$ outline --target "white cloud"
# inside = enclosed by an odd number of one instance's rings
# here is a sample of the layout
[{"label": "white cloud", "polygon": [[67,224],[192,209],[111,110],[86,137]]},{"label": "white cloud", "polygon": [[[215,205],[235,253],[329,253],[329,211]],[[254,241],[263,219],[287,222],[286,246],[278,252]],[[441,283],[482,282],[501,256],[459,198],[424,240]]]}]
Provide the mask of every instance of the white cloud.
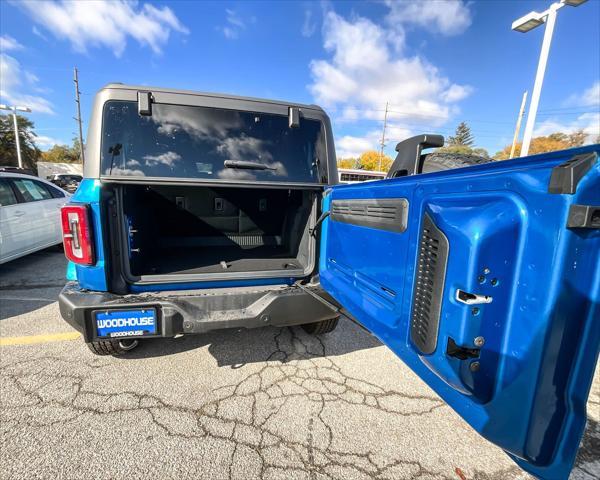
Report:
[{"label": "white cloud", "polygon": [[586,143],[594,143],[600,135],[600,80],[582,92],[571,95],[562,103],[566,106],[575,107],[591,107],[595,111],[582,112],[571,120],[565,120],[558,117],[558,115],[551,115],[546,119],[538,123],[535,128],[533,136],[546,136],[557,132],[569,134],[581,130],[586,134]]},{"label": "white cloud", "polygon": [[45,41],[47,41],[47,37],[34,25],[32,28],[32,33],[39,37]]},{"label": "white cloud", "polygon": [[[366,151],[371,150],[380,150],[381,142],[382,129],[372,129],[363,136],[359,136],[345,135],[336,139],[335,143],[336,147],[337,159],[352,157],[356,158]],[[386,146],[386,150],[393,150],[398,142],[399,142],[416,134],[410,129],[394,124],[388,124],[386,128],[385,142]]]},{"label": "white cloud", "polygon": [[324,26],[325,48],[331,55],[330,60],[313,60],[310,65],[313,81],[309,88],[317,101],[331,109],[338,121],[381,120],[386,102],[390,104],[388,119],[392,125],[400,120],[407,122],[414,120],[434,126],[442,125],[456,110],[456,103],[472,93],[471,87],[453,83],[439,72],[437,68],[419,56],[407,57],[395,50],[390,30],[375,24],[369,19],[358,17],[348,20],[331,11],[326,14]]},{"label": "white cloud", "polygon": [[35,139],[35,143],[39,148],[43,150],[47,150],[51,148],[55,145],[64,145],[68,143],[52,137],[42,135],[38,135]]},{"label": "white cloud", "polygon": [[312,12],[310,9],[306,9],[304,13],[304,19],[301,31],[302,36],[307,38],[311,37],[314,33],[316,29],[316,24],[312,17]]},{"label": "white cloud", "polygon": [[238,38],[241,31],[246,29],[246,23],[238,13],[237,11],[230,9],[226,9],[226,19],[227,25],[219,28],[227,39],[233,40]]},{"label": "white cloud", "polygon": [[345,18],[333,11],[326,11],[323,25],[324,47],[330,58],[313,60],[310,65],[313,82],[308,86],[316,101],[327,107],[338,125],[349,123],[364,125],[366,120],[371,125],[364,135],[342,135],[335,140],[339,158],[358,155],[366,150],[380,149],[381,127],[386,101],[389,105],[386,135],[387,152],[391,150],[396,143],[423,130],[439,128],[459,111],[458,103],[472,93],[472,87],[452,82],[433,65],[420,55],[409,56],[405,52],[406,31],[409,26],[423,28],[442,35],[455,35],[464,31],[471,23],[471,15],[468,5],[461,1],[403,2],[386,1],[389,10],[382,25],[357,15]]},{"label": "white cloud", "polygon": [[442,93],[442,99],[446,102],[450,103],[457,102],[465,98],[471,94],[473,90],[470,86],[452,84],[446,91]]},{"label": "white cloud", "polygon": [[366,151],[374,149],[376,144],[376,139],[368,137],[361,137],[346,135],[336,139],[335,146],[336,144],[336,153],[338,160],[344,158],[353,157],[355,158]]},{"label": "white cloud", "polygon": [[52,114],[54,113],[51,102],[42,97],[26,93],[26,89],[40,90],[37,85],[38,79],[35,75],[22,69],[18,61],[11,56],[4,54],[0,54],[0,78],[2,79],[0,91],[0,97],[5,102],[14,105],[22,105],[31,108],[33,112]]},{"label": "white cloud", "polygon": [[579,115],[576,119],[569,121],[563,121],[556,118],[550,118],[538,124],[534,130],[533,137],[544,136],[559,132],[569,134],[582,129],[586,135],[586,143],[594,143],[600,134],[600,112],[594,112],[592,113],[586,113]]},{"label": "white cloud", "polygon": [[5,52],[18,50],[22,50],[24,47],[19,42],[9,35],[2,35],[0,38],[0,52]]},{"label": "white cloud", "polygon": [[390,9],[387,19],[388,24],[394,28],[400,27],[404,25],[413,25],[424,28],[432,32],[450,36],[462,33],[469,27],[472,21],[471,13],[467,4],[460,0],[445,0],[409,2],[403,1],[386,0],[386,4]]},{"label": "white cloud", "polygon": [[177,18],[169,7],[158,8],[151,5],[123,0],[118,1],[90,0],[84,2],[63,0],[59,2],[24,1],[18,4],[27,12],[34,21],[58,38],[68,40],[77,52],[86,52],[89,47],[108,47],[119,57],[125,49],[128,37],[133,38],[141,45],[150,47],[155,53],[160,53],[163,45],[167,42],[172,31],[188,34],[188,30]]},{"label": "white cloud", "polygon": [[600,106],[600,81],[597,81],[590,87],[579,94],[574,94],[567,98],[568,99],[564,102],[565,106],[579,107],[596,106]]},{"label": "white cloud", "polygon": [[25,70],[24,74],[26,81],[31,84],[34,84],[39,82],[39,78],[34,74],[30,72],[26,71]]}]

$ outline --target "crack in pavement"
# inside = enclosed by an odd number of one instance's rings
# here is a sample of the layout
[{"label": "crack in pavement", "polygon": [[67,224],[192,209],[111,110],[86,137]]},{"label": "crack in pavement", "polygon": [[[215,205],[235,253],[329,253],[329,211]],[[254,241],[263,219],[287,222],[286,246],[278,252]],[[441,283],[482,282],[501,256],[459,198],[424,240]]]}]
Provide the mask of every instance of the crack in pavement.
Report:
[{"label": "crack in pavement", "polygon": [[[344,373],[336,361],[327,356],[326,347],[321,338],[307,335],[299,328],[274,329],[272,352],[239,381],[219,386],[213,390],[211,398],[196,406],[177,405],[158,395],[126,390],[108,394],[90,386],[92,372],[115,366],[112,358],[95,358],[84,362],[57,355],[48,355],[2,364],[0,371],[2,381],[1,402],[2,444],[7,445],[24,430],[74,426],[90,424],[97,417],[132,414],[141,425],[147,420],[156,428],[144,437],[147,442],[169,438],[188,443],[193,449],[196,440],[225,442],[229,449],[227,470],[221,478],[289,478],[298,477],[315,479],[360,478],[457,479],[453,469],[437,470],[397,451],[392,447],[358,442],[350,446],[340,434],[338,424],[334,429],[332,417],[360,408],[361,416],[383,415],[386,422],[397,422],[404,417],[426,417],[447,406],[439,397],[402,392]],[[497,480],[521,475],[517,466],[492,472],[474,471],[469,478]],[[419,437],[415,442],[427,441]]]}]

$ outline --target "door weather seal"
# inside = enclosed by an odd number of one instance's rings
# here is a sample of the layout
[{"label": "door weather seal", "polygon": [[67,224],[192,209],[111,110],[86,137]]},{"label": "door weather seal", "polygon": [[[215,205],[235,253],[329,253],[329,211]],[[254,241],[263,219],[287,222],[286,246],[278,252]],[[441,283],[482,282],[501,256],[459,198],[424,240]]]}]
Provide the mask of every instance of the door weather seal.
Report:
[{"label": "door weather seal", "polygon": [[574,194],[580,181],[597,161],[598,156],[596,152],[590,152],[588,153],[580,154],[573,157],[568,161],[553,168],[548,188],[548,193],[555,194]]}]

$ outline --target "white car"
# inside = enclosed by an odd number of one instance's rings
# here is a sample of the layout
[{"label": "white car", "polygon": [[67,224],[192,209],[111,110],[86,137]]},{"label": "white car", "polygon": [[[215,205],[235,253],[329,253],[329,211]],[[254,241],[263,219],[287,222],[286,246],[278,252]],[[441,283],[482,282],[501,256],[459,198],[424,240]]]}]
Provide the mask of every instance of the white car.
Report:
[{"label": "white car", "polygon": [[51,183],[42,179],[28,175],[14,173],[0,172],[0,264],[4,263],[36,251],[62,243],[62,234],[60,208],[68,201],[69,194]]}]

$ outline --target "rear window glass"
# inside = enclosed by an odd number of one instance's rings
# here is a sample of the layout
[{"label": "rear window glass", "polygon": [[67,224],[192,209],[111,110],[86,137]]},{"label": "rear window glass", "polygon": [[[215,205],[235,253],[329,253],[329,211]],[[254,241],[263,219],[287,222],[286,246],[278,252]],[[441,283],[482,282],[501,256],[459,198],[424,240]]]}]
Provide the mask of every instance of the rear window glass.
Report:
[{"label": "rear window glass", "polygon": [[160,104],[153,104],[151,117],[138,115],[137,102],[111,101],[106,103],[104,109],[102,141],[102,175],[193,178],[215,181],[277,181],[309,183],[327,183],[325,133],[321,121],[301,118],[299,127],[290,129],[287,116],[203,107]]}]

